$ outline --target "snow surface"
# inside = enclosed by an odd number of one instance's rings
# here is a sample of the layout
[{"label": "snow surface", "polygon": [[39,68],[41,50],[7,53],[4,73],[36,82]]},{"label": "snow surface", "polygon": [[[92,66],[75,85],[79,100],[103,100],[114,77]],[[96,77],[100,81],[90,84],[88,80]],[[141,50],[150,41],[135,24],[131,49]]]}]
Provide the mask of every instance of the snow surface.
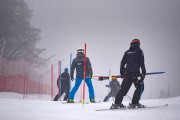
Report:
[{"label": "snow surface", "polygon": [[[81,103],[69,104],[62,104],[62,101],[50,101],[50,96],[27,95],[32,97],[30,97],[26,99],[22,99],[23,97],[21,94],[13,93],[0,92],[0,120],[180,120],[180,97],[165,99],[159,99],[141,100],[142,104],[150,106],[159,105],[169,104],[168,107],[157,108],[141,109],[128,110],[108,111],[94,111],[97,109],[109,108],[111,105],[113,101],[111,102],[104,102],[92,104],[93,103],[87,104],[86,103],[84,107],[83,108]],[[123,102],[126,106],[130,101],[125,101]]]}]

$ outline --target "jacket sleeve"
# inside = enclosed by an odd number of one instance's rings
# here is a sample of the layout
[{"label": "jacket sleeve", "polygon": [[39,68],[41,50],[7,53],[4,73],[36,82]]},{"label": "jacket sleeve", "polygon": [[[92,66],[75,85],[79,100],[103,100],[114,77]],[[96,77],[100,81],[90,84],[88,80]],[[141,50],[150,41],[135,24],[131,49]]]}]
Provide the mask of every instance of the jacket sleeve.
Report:
[{"label": "jacket sleeve", "polygon": [[69,82],[70,79],[69,72],[67,78]]},{"label": "jacket sleeve", "polygon": [[70,78],[69,73],[66,73],[66,78],[65,83],[67,88],[69,88],[69,86],[70,82],[69,84]]},{"label": "jacket sleeve", "polygon": [[144,60],[144,55],[143,50],[140,55],[140,65],[142,72],[142,74],[146,74],[146,70]]},{"label": "jacket sleeve", "polygon": [[89,74],[93,75],[93,71],[92,68],[91,63],[88,57],[86,57],[87,71],[88,69]]},{"label": "jacket sleeve", "polygon": [[71,66],[70,72],[70,76],[73,76],[74,75],[75,65],[75,59],[73,59]]},{"label": "jacket sleeve", "polygon": [[57,80],[57,85],[59,88],[60,79],[60,75]]},{"label": "jacket sleeve", "polygon": [[124,71],[125,64],[127,63],[126,56],[126,52],[125,52],[123,57],[121,61],[120,70],[120,74],[125,74]]}]

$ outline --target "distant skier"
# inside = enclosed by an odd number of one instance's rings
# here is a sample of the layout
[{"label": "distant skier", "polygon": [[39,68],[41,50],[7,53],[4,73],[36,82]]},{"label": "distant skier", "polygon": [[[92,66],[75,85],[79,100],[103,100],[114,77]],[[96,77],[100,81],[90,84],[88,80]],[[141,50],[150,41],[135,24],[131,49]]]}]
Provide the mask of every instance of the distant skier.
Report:
[{"label": "distant skier", "polygon": [[[124,78],[121,85],[121,88],[116,96],[114,104],[112,104],[111,109],[123,108],[125,107],[122,103],[123,97],[126,95],[130,88],[133,83],[134,83],[136,89],[133,96],[132,100],[131,105],[135,107],[142,107],[143,105],[139,103],[140,98],[144,89],[144,82],[143,82],[145,77],[146,71],[146,70],[144,62],[144,54],[143,52],[140,48],[140,40],[136,39],[133,39],[130,45],[131,45],[129,49],[129,50],[126,51],[122,59],[120,69],[120,74],[125,76],[124,77]],[[140,73],[140,69],[141,67],[141,71]]]},{"label": "distant skier", "polygon": [[110,85],[106,85],[106,87],[110,87],[111,90],[110,91],[108,95],[104,98],[104,102],[108,102],[106,101],[111,97],[115,97],[120,89],[120,84],[117,80],[117,78],[113,78],[109,84]]},{"label": "distant skier", "polygon": [[[61,97],[63,93],[67,94],[64,96],[64,101],[67,101],[69,96],[69,85],[70,77],[68,72],[68,68],[65,68],[63,73],[58,77],[57,81],[58,93],[53,100],[56,101]],[[60,86],[61,83],[61,88]],[[61,80],[60,78],[61,76]]]},{"label": "distant skier", "polygon": [[[84,50],[81,48],[77,50],[77,54],[76,58],[74,58],[71,66],[70,77],[71,75],[71,80],[74,80],[73,74],[74,76],[74,71],[76,68],[76,76],[75,85],[72,89],[69,95],[69,98],[68,103],[74,103],[74,98],[75,94],[77,91],[80,85],[84,78]],[[89,96],[90,102],[95,102],[94,90],[91,79],[93,74],[93,69],[92,71],[91,63],[88,57],[86,57],[86,77],[85,81],[88,87],[89,92]]]}]

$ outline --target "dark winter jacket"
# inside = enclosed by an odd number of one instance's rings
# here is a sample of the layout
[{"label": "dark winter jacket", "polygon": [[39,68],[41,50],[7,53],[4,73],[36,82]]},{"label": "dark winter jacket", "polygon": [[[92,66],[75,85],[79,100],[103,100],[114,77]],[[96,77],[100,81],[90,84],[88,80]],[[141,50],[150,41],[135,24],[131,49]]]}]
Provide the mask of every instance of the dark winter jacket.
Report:
[{"label": "dark winter jacket", "polygon": [[124,75],[134,76],[138,76],[140,73],[140,67],[141,69],[142,74],[145,74],[146,72],[146,70],[144,62],[144,54],[142,50],[140,48],[138,44],[132,44],[130,48],[130,49],[125,52],[121,62],[120,70],[120,74],[122,75],[126,74]]},{"label": "dark winter jacket", "polygon": [[[71,67],[70,76],[73,76],[74,75],[74,71],[76,67],[76,77],[79,78],[83,78],[84,76],[84,54],[82,53],[78,53],[76,57],[76,58],[73,59]],[[86,57],[86,77],[92,77],[93,73],[91,65],[91,63],[88,57]]]},{"label": "dark winter jacket", "polygon": [[[66,72],[64,72],[58,77],[58,80],[57,80],[57,85],[59,89],[60,86],[59,84],[61,82],[61,88],[62,90],[69,90],[69,81],[70,81],[70,76],[69,76],[69,73]],[[60,77],[61,77],[61,81],[60,81]],[[59,82],[60,81],[60,82]]]}]

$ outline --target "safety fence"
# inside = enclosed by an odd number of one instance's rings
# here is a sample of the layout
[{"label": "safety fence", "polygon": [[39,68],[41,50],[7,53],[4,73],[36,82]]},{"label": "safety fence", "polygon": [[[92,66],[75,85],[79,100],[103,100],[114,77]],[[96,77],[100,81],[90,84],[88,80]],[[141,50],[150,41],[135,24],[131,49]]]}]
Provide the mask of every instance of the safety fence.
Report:
[{"label": "safety fence", "polygon": [[25,94],[23,95],[30,94],[50,94],[50,85],[46,84],[43,83],[43,80],[35,81],[32,80],[28,78],[28,74],[25,73],[25,75],[20,75],[4,76],[0,76],[0,91],[7,92],[15,92]]},{"label": "safety fence", "polygon": [[[0,55],[0,92],[15,92],[23,94],[24,99],[29,94],[36,94],[40,95],[45,94],[50,94],[51,90],[50,89],[50,73],[46,73],[46,75],[44,75],[44,73],[45,67],[25,61],[24,59],[20,59],[15,61],[9,61],[5,59]],[[47,78],[44,78],[45,77]]]},{"label": "safety fence", "polygon": [[[51,101],[58,92],[57,81],[57,79],[59,74],[63,72],[64,67],[61,68],[59,61],[53,65],[52,64],[47,67],[39,66],[33,64],[26,61],[22,59],[20,59],[16,61],[8,61],[0,56],[0,92],[12,92],[21,93],[23,97],[21,98],[27,98],[29,93],[30,94],[36,94],[40,96],[44,94],[51,95]],[[106,95],[107,95],[109,91],[107,87],[104,86],[110,83],[108,82],[110,81],[104,81],[100,82],[95,79],[92,79],[92,81],[94,88],[95,95],[97,100],[103,100]],[[78,101],[82,99],[82,84],[75,95],[75,101]],[[90,99],[89,98],[88,90],[87,86],[85,92],[86,100]],[[71,88],[71,90],[75,83],[75,81],[71,81],[71,85],[70,83]],[[59,99],[62,100],[64,99]]]}]

